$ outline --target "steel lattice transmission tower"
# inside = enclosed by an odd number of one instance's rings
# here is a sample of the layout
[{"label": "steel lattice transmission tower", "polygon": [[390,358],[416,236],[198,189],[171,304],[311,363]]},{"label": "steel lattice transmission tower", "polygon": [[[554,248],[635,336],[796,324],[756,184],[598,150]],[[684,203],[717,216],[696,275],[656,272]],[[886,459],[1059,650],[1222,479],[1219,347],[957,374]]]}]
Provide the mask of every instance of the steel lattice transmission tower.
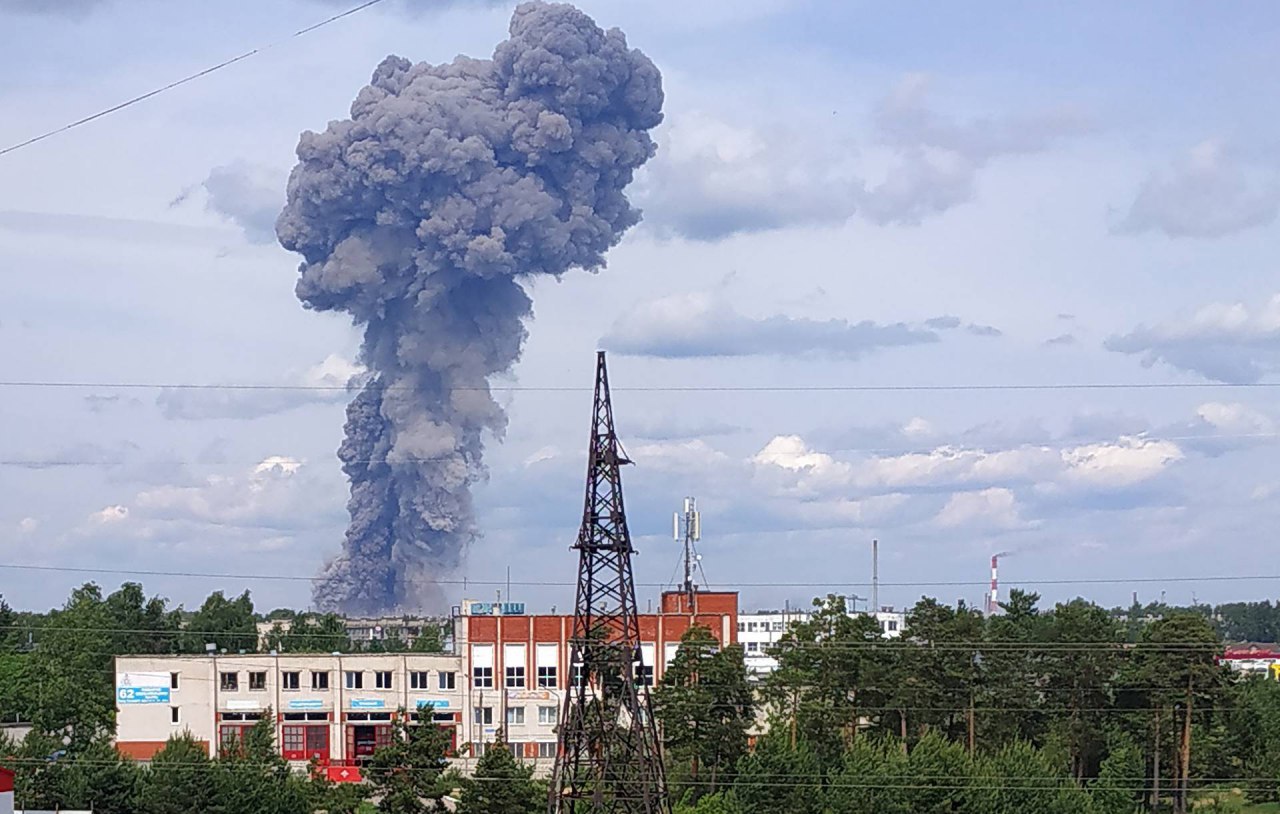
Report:
[{"label": "steel lattice transmission tower", "polygon": [[548,814],[670,814],[657,730],[648,693],[639,687],[641,648],[631,557],[633,550],[625,517],[620,469],[627,461],[615,433],[604,352],[598,352],[583,523],[574,547],[579,551],[579,571],[571,647],[569,686],[560,724],[558,752],[548,804]]}]

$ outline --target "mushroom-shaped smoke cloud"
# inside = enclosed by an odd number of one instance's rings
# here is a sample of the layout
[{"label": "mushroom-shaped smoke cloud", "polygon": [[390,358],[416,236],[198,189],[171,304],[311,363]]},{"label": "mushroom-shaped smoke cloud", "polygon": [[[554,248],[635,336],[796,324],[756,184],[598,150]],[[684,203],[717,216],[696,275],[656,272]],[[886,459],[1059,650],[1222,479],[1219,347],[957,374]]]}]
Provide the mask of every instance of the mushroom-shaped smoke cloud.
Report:
[{"label": "mushroom-shaped smoke cloud", "polygon": [[507,418],[490,393],[488,377],[510,369],[520,354],[531,305],[520,278],[602,268],[605,254],[639,218],[623,191],[655,148],[648,131],[661,122],[661,74],[644,54],[629,48],[620,30],[603,31],[572,6],[531,2],[515,9],[508,38],[487,61],[461,57],[446,65],[413,64],[393,55],[382,62],[352,105],[350,118],[302,135],[277,231],[282,246],[303,255],[296,294],[309,309],[347,311],[364,330],[362,360],[374,375],[348,408],[344,442],[338,452],[351,485],[350,522],[341,554],[326,564],[313,596],[317,607],[355,613],[438,608],[444,599],[436,580],[454,570],[477,533],[470,486],[484,476],[482,454],[486,431],[501,437]]}]

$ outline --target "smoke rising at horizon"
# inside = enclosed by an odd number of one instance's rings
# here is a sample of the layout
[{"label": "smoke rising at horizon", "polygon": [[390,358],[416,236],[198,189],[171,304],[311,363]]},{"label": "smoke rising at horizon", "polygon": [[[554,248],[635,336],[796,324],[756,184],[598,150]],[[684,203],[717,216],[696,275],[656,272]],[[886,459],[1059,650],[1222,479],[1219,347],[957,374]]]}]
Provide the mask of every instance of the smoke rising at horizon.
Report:
[{"label": "smoke rising at horizon", "polygon": [[350,482],[350,521],[341,553],[326,564],[313,594],[316,607],[350,613],[438,609],[444,600],[436,580],[456,570],[477,532],[470,487],[485,476],[482,458],[486,432],[501,438],[507,418],[488,390],[490,376],[510,369],[520,355],[532,304],[519,279],[603,267],[605,254],[640,217],[623,194],[635,171],[656,152],[648,131],[662,120],[662,80],[656,67],[615,29],[606,32],[573,6],[536,2],[519,5],[511,20],[510,35],[487,60],[464,57],[436,66],[388,56],[352,104],[350,118],[301,136],[277,233],[282,246],[303,256],[295,293],[308,309],[346,312],[364,329],[361,361],[374,375],[348,407],[344,441],[338,453]]}]

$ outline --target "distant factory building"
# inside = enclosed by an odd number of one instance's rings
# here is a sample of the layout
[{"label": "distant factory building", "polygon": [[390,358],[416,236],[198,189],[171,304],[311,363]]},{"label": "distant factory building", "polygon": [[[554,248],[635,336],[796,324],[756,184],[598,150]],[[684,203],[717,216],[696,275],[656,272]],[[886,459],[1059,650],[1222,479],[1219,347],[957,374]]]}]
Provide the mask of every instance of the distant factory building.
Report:
[{"label": "distant factory building", "polygon": [[[739,613],[737,625],[738,642],[743,646],[745,664],[750,675],[757,680],[777,669],[778,664],[772,653],[773,649],[782,639],[794,623],[807,621],[811,614],[807,611],[784,610],[780,611],[758,611],[754,613]],[[898,638],[906,626],[906,614],[886,605],[876,612],[851,610],[855,606],[853,597],[845,599],[846,611],[861,616],[871,616],[877,620],[884,638]]]},{"label": "distant factory building", "polygon": [[1245,675],[1260,675],[1280,680],[1280,651],[1275,644],[1241,644],[1227,647],[1219,658],[1219,662],[1227,666],[1235,672]]},{"label": "distant factory building", "polygon": [[[441,626],[447,619],[429,617],[390,616],[374,618],[356,617],[343,618],[343,624],[351,644],[358,646],[367,646],[375,642],[398,641],[411,649],[423,634]],[[287,634],[292,628],[294,620],[289,618],[277,618],[258,622],[256,626],[259,642],[265,647],[273,633]]]}]

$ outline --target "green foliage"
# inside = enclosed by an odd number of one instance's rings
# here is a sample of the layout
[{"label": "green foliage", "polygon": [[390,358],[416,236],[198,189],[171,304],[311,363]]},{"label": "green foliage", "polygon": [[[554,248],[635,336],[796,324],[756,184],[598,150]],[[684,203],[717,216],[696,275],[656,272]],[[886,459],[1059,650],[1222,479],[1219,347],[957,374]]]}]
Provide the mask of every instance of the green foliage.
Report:
[{"label": "green foliage", "polygon": [[695,625],[681,638],[681,646],[653,695],[655,714],[661,725],[668,759],[679,768],[672,776],[685,775],[688,779],[687,785],[695,800],[700,794],[716,792],[721,785],[731,784],[735,767],[747,750],[747,733],[754,720],[754,699],[748,684],[741,647],[735,646],[721,648],[708,629]]},{"label": "green foliage", "polygon": [[52,613],[41,634],[40,645],[30,657],[28,676],[39,676],[35,692],[33,721],[38,729],[47,732],[60,732],[69,727],[72,738],[79,743],[86,743],[113,731],[115,713],[111,639],[113,621],[98,585],[90,583],[74,590],[62,610]]},{"label": "green foliage", "polygon": [[1137,810],[1138,802],[1134,789],[1145,775],[1141,751],[1129,736],[1120,732],[1113,732],[1108,743],[1108,754],[1101,764],[1099,775],[1089,788],[1093,814],[1132,814]]},{"label": "green foliage", "polygon": [[939,733],[931,732],[920,738],[908,755],[906,776],[914,779],[914,783],[905,783],[908,808],[914,814],[939,814],[963,809],[967,787],[972,769],[970,760],[961,745],[949,741]]},{"label": "green foliage", "polygon": [[1025,742],[1014,742],[989,757],[980,758],[973,767],[966,809],[973,814],[1020,814],[1032,811],[1048,814],[1087,814],[1090,802],[1087,794],[1041,752]]},{"label": "green foliage", "polygon": [[776,731],[794,732],[794,740],[805,745],[824,768],[838,767],[845,748],[858,724],[860,703],[875,703],[860,690],[862,686],[884,685],[894,680],[882,670],[883,662],[868,645],[880,638],[880,628],[873,618],[847,615],[841,597],[829,596],[824,600],[815,600],[815,610],[809,619],[796,623],[777,645],[775,655],[779,665],[763,689],[771,714],[770,726]]},{"label": "green foliage", "polygon": [[412,652],[436,654],[444,652],[445,638],[445,625],[440,623],[429,623],[424,626],[419,635],[415,640],[412,648]]},{"label": "green foliage", "polygon": [[266,636],[266,647],[284,653],[315,653],[348,652],[352,649],[343,619],[336,614],[331,613],[321,615],[307,614],[295,616],[287,631],[278,620]]},{"label": "green foliage", "polygon": [[225,749],[213,766],[213,793],[218,802],[218,814],[259,814],[266,811],[275,814],[311,814],[310,795],[304,778],[292,772],[287,762],[282,758],[274,740],[274,716],[269,708],[261,720],[247,731],[242,742],[231,748]]},{"label": "green foliage", "polygon": [[856,738],[845,755],[841,771],[832,778],[828,791],[829,809],[846,814],[912,814],[908,794],[904,787],[910,782],[907,756],[897,738],[869,738],[864,736]]},{"label": "green foliage", "polygon": [[380,798],[379,811],[395,814],[415,814],[442,810],[441,799],[448,790],[442,778],[448,763],[445,756],[449,741],[447,732],[432,724],[406,725],[404,711],[394,720],[391,742],[386,746],[377,750],[365,767],[364,774],[376,797]]},{"label": "green foliage", "polygon": [[696,803],[683,801],[677,803],[674,808],[674,814],[742,814],[743,810],[731,792],[719,792],[714,794],[704,795],[698,799]]},{"label": "green foliage", "polygon": [[539,793],[532,779],[533,768],[518,763],[507,745],[499,742],[491,744],[477,763],[473,778],[464,782],[462,795],[457,810],[460,814],[534,814],[546,808],[546,795]]},{"label": "green foliage", "polygon": [[1044,640],[1049,657],[1043,660],[1045,686],[1056,707],[1050,723],[1066,747],[1072,776],[1079,781],[1095,775],[1102,758],[1106,738],[1105,729],[1110,717],[1106,712],[1112,703],[1111,690],[1120,669],[1121,652],[1118,648],[1121,633],[1114,619],[1100,607],[1078,599],[1057,605],[1046,626]]},{"label": "green foliage", "polygon": [[197,741],[188,733],[171,736],[162,749],[153,756],[147,771],[143,774],[139,810],[144,814],[184,814],[204,811],[215,798],[213,767],[205,745]]},{"label": "green foliage", "polygon": [[733,792],[744,814],[824,814],[825,798],[822,782],[824,776],[821,760],[802,743],[793,750],[783,737],[773,735],[763,738],[754,752],[743,758],[739,765]]},{"label": "green foliage", "polygon": [[233,653],[242,651],[254,653],[259,645],[253,603],[247,590],[234,600],[228,600],[221,591],[214,592],[205,601],[200,608],[189,617],[182,640],[183,653],[205,653],[207,644],[214,644],[218,650]]}]

